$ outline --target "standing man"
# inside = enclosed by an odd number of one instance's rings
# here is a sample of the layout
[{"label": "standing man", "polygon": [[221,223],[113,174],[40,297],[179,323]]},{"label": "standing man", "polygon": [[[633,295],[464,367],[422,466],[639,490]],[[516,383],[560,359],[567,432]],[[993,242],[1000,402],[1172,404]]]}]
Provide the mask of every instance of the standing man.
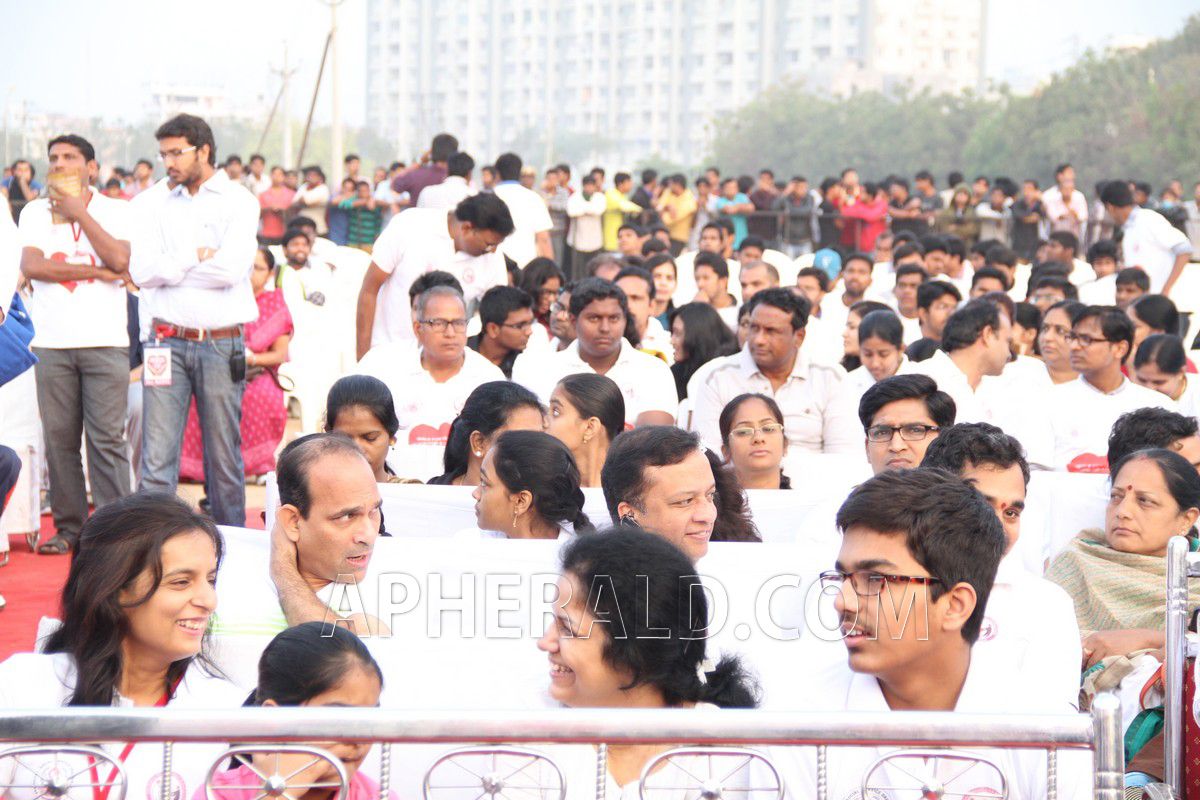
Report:
[{"label": "standing man", "polygon": [[[632,178],[628,173],[620,172],[614,176],[614,186],[605,193],[606,209],[603,218],[603,237],[604,251],[615,252],[618,248],[618,232],[624,223],[627,214],[640,214],[642,208],[627,197],[628,193],[632,187]],[[602,186],[603,174],[601,173],[597,186]]]},{"label": "standing man", "polygon": [[261,223],[259,233],[259,243],[266,245],[282,244],[282,239],[286,230],[285,223],[285,216],[293,201],[295,193],[284,184],[285,172],[281,166],[273,166],[270,171],[270,186],[265,190],[257,193],[260,210]]},{"label": "standing man", "polygon": [[1085,197],[1075,186],[1075,175],[1072,165],[1064,163],[1058,166],[1055,171],[1056,186],[1045,191],[1042,196],[1046,216],[1049,220],[1051,231],[1065,231],[1074,234],[1078,240],[1084,241],[1088,219],[1088,209]]},{"label": "standing man", "polygon": [[258,153],[253,153],[249,161],[249,172],[243,176],[242,182],[255,196],[259,196],[273,185],[273,181],[265,171],[265,157]]},{"label": "standing man", "polygon": [[697,203],[695,197],[688,188],[685,176],[680,173],[667,177],[666,190],[662,192],[657,204],[657,208],[671,241],[670,248],[671,254],[677,257],[687,245],[697,211]]},{"label": "standing man", "polygon": [[490,287],[508,283],[503,257],[495,252],[500,243],[513,231],[513,221],[506,205],[493,193],[481,193],[466,198],[453,210],[413,208],[395,216],[374,245],[371,261],[359,292],[356,325],[357,356],[361,359],[371,348],[390,342],[413,339],[412,307],[408,292],[410,286],[422,274],[441,269],[455,276],[464,290],[465,301],[470,308]]},{"label": "standing man", "polygon": [[453,209],[465,198],[475,193],[468,181],[475,165],[474,159],[466,152],[458,152],[449,157],[447,164],[447,176],[441,183],[425,187],[420,193],[421,198],[416,205],[421,208]]},{"label": "standing man", "polygon": [[1187,264],[1193,251],[1192,244],[1185,234],[1173,226],[1160,213],[1135,206],[1128,184],[1122,181],[1110,181],[1104,187],[1101,197],[1105,210],[1123,232],[1122,247],[1126,267],[1140,267],[1150,278],[1150,291],[1168,296]]},{"label": "standing man", "polygon": [[[440,133],[432,138],[430,149],[423,154],[419,162],[400,172],[391,182],[392,191],[397,195],[408,194],[410,206],[418,206],[420,195],[426,187],[439,184],[446,178],[449,157],[458,151],[458,139],[447,133]],[[485,178],[484,189],[489,188]]]},{"label": "standing man", "polygon": [[245,497],[240,425],[246,361],[242,325],[256,319],[258,312],[250,281],[256,247],[255,235],[260,207],[251,193],[216,169],[216,147],[210,126],[199,117],[180,113],[156,130],[160,158],[167,168],[168,184],[138,196],[133,204],[137,223],[131,244],[130,277],[142,290],[143,319],[149,320],[149,338],[144,349],[143,445],[140,490],[176,491],[183,433],[192,396],[196,399],[204,451],[206,492],[217,524],[245,525]]},{"label": "standing man", "polygon": [[316,235],[322,237],[328,235],[327,210],[331,195],[329,187],[325,182],[324,171],[318,166],[313,165],[304,169],[304,182],[298,189],[293,200],[293,209],[298,217],[303,217],[312,221],[316,229]]},{"label": "standing man", "polygon": [[[38,359],[35,376],[50,478],[50,495],[56,534],[38,548],[39,553],[64,554],[74,549],[89,509],[80,451],[80,436],[86,431],[88,473],[97,509],[130,493],[130,472],[124,433],[129,375],[129,342],[124,282],[128,279],[131,213],[129,205],[89,189],[98,172],[93,145],[81,137],[69,134],[51,140],[48,147],[50,196],[27,203],[20,216],[21,270],[31,283],[30,316],[37,330],[31,344]],[[82,191],[77,196],[60,190],[61,180],[73,177]]]},{"label": "standing man", "polygon": [[603,249],[603,217],[606,207],[606,199],[596,178],[590,174],[583,177],[581,191],[570,195],[567,206],[567,213],[570,221],[567,237],[571,260],[567,273],[571,282],[585,277],[587,263]]},{"label": "standing man", "polygon": [[138,194],[154,185],[153,171],[154,169],[150,161],[143,159],[139,159],[135,165],[133,172],[133,179],[125,186],[125,191],[131,199]]},{"label": "standing man", "polygon": [[810,189],[806,177],[795,175],[787,185],[783,194],[776,199],[773,209],[783,212],[783,229],[780,236],[781,244],[788,256],[794,258],[813,252],[814,234],[817,224],[818,200]]},{"label": "standing man", "polygon": [[516,153],[506,153],[497,158],[495,166],[500,180],[492,191],[507,205],[515,228],[499,248],[503,254],[515,261],[518,267],[523,268],[536,257],[555,258],[550,236],[553,225],[546,203],[541,196],[519,183],[523,163]]}]

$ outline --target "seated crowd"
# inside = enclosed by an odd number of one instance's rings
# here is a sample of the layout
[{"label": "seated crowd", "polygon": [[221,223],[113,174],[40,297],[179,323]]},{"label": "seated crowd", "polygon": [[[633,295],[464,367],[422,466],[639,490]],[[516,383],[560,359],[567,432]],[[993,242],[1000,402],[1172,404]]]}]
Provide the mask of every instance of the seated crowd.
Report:
[{"label": "seated crowd", "polygon": [[[360,274],[313,264],[322,239],[295,226],[282,233],[286,264],[250,243],[190,238],[188,254],[161,244],[166,225],[212,226],[212,215],[239,216],[242,189],[221,178],[208,125],[184,119],[157,132],[164,159],[179,166],[107,233],[76,198],[31,202],[20,219],[37,327],[66,281],[137,285],[144,347],[139,493],[129,494],[130,455],[93,438],[89,407],[87,456],[96,510],[87,517],[76,423],[71,459],[46,430],[58,552],[74,551],[58,622],[35,649],[0,663],[0,700],[4,706],[385,706],[412,687],[377,664],[371,638],[390,634],[390,620],[337,604],[347,584],[363,585],[377,548],[420,533],[383,507],[394,490],[471,500],[476,526],[446,533],[462,548],[492,546],[480,539],[556,540],[558,602],[537,647],[549,661],[548,698],[562,707],[1065,713],[1085,708],[1102,685],[1137,706],[1164,658],[1165,548],[1173,535],[1200,543],[1200,395],[1180,313],[1168,295],[1181,270],[1122,267],[1123,249],[1104,238],[1079,259],[1079,237],[1060,231],[1021,255],[1001,241],[966,244],[953,231],[971,191],[959,188],[937,232],[897,205],[899,224],[866,250],[828,248],[786,256],[723,217],[701,227],[695,250],[671,220],[683,178],[658,195],[661,231],[626,221],[646,210],[592,172],[566,207],[598,224],[558,261],[515,193],[521,160],[498,159],[500,185],[443,206],[404,209],[384,225]],[[805,680],[772,681],[754,659],[686,634],[707,628],[710,606],[686,579],[734,549],[743,554],[772,536],[755,503],[786,503],[797,549],[818,562],[774,566],[808,573],[837,620],[836,655],[787,665]],[[249,699],[223,673],[212,643],[225,539],[215,524],[244,525],[244,490],[231,489],[283,436],[281,365],[295,340],[346,339],[353,366],[294,375],[323,382],[318,407],[272,465],[279,503],[270,520],[268,576],[278,601],[253,624],[270,634]],[[779,748],[774,755],[789,798],[852,796],[882,748],[836,748],[820,769],[813,748]],[[606,770],[597,777],[594,749],[564,743],[555,757],[614,796],[631,797],[644,768],[667,747],[608,745]],[[1047,756],[1037,750],[994,753],[999,772],[958,775],[974,796],[1046,797]],[[1022,530],[1038,479],[1082,496],[1103,529],[1052,530],[1044,518]],[[34,213],[76,215],[108,273],[48,257]],[[205,797],[203,768],[221,748],[189,743],[174,750],[178,797]],[[65,337],[36,343],[38,398],[54,393],[50,366],[92,348]],[[362,771],[369,746],[337,744],[352,796],[379,795],[379,779]],[[1091,797],[1088,766],[1066,754],[1058,761],[1059,797]],[[172,493],[189,462],[204,481],[213,516],[196,513]],[[161,766],[139,747],[124,765],[138,794],[162,783]],[[210,797],[233,798],[256,773],[254,759],[217,773]],[[1099,199],[1119,225],[1132,217],[1128,186],[1113,181]],[[853,479],[807,506],[803,490],[839,469]],[[24,765],[0,758],[0,787],[25,785]],[[95,168],[95,154],[67,136],[50,144]],[[220,211],[188,205],[192,185],[209,187]],[[602,496],[607,520],[585,510],[589,495]],[[888,628],[905,607],[920,624]],[[729,187],[724,208],[740,208],[736,180]],[[621,618],[636,630],[618,637],[608,623]],[[336,778],[336,771],[304,773],[313,783]],[[668,768],[688,774],[687,757]]]}]

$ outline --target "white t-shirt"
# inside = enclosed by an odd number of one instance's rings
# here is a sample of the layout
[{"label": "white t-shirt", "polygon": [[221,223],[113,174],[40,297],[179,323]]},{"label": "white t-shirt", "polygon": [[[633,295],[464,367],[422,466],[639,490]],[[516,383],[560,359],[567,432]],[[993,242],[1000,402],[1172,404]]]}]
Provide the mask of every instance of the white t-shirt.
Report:
[{"label": "white t-shirt", "polygon": [[[657,357],[640,352],[622,338],[620,352],[614,365],[605,373],[621,390],[625,400],[626,426],[632,427],[641,413],[649,411],[663,411],[675,417],[679,404],[673,377],[668,365]],[[579,356],[577,340],[562,351],[523,354],[514,362],[513,380],[534,392],[544,404],[548,404],[555,385],[565,376],[580,373],[595,373],[594,369]]]},{"label": "white t-shirt", "polygon": [[511,258],[522,268],[537,256],[535,234],[551,230],[553,226],[545,200],[536,193],[513,181],[505,181],[496,185],[493,190],[496,196],[505,202],[513,219],[514,230],[499,247],[501,252]]},{"label": "white t-shirt", "polygon": [[465,178],[458,176],[449,176],[441,183],[428,186],[422,189],[418,199],[417,208],[452,210],[464,199],[475,194],[475,190],[469,185]]},{"label": "white t-shirt", "polygon": [[[904,800],[920,797],[915,776],[931,774],[945,781],[947,796],[1000,797],[1000,778],[996,769],[986,765],[969,766],[960,760],[909,758],[882,766],[870,783],[871,793],[860,795],[864,779],[875,760],[905,748],[885,747],[830,747],[827,752],[827,796],[839,800]],[[1025,677],[973,650],[970,665],[954,711],[962,713],[1012,714],[1019,713],[1048,714],[1071,713],[1072,707],[1048,694],[1039,681],[1031,685]],[[804,699],[789,698],[787,708],[834,714],[846,711],[882,714],[891,712],[875,676],[852,672],[844,659],[796,683]],[[1046,753],[1040,750],[968,748],[968,753],[979,755],[996,765],[1007,781],[1010,800],[1041,800],[1046,797]],[[770,754],[783,779],[790,800],[816,797],[817,764],[815,747],[771,747]],[[1058,798],[1087,798],[1092,796],[1091,753],[1059,750],[1057,762]],[[877,787],[912,787],[907,791],[881,792]]]},{"label": "white t-shirt", "polygon": [[810,315],[805,326],[806,334],[802,349],[809,360],[813,363],[828,365],[839,365],[844,355],[844,348],[843,329],[837,327],[823,318]]},{"label": "white t-shirt", "polygon": [[1102,459],[1107,452],[1108,437],[1117,418],[1125,413],[1146,407],[1156,407],[1176,411],[1176,404],[1167,396],[1124,379],[1119,388],[1110,393],[1101,392],[1081,376],[1074,380],[1054,386],[1048,395],[1047,409],[1054,436],[1054,468],[1059,470],[1082,471],[1071,467],[1072,461],[1085,454]]},{"label": "white t-shirt", "polygon": [[[32,346],[54,349],[128,346],[126,289],[122,283],[97,280],[54,282],[33,280],[28,311],[36,329]],[[19,230],[22,247],[39,249],[45,258],[70,264],[104,266],[79,223],[53,224],[48,198],[41,198],[28,203],[21,213]],[[87,208],[89,213],[105,231],[118,240],[130,240],[132,219],[129,203],[92,192]]]},{"label": "white t-shirt", "polygon": [[454,274],[462,285],[469,314],[474,302],[493,286],[507,284],[507,272],[502,255],[491,253],[474,257],[456,250],[449,232],[447,210],[418,208],[406,210],[398,214],[388,223],[373,247],[372,262],[390,276],[379,291],[372,333],[372,347],[387,343],[414,339],[408,290],[414,280],[424,273],[440,270]]},{"label": "white t-shirt", "polygon": [[[668,366],[674,363],[674,348],[671,342],[671,334],[662,325],[656,317],[651,316],[647,322],[647,330],[641,341],[641,349],[653,355],[656,352],[662,354]],[[539,333],[535,329],[535,334]]]},{"label": "white t-shirt", "polygon": [[464,348],[464,362],[459,372],[445,382],[437,383],[420,363],[421,350],[407,343],[393,343],[373,347],[358,364],[358,372],[376,377],[383,381],[391,391],[400,426],[396,443],[389,454],[388,463],[399,477],[427,480],[443,473],[443,455],[451,424],[460,412],[468,397],[482,383],[506,380],[501,370],[485,358],[469,348]]},{"label": "white t-shirt", "polygon": [[[0,708],[52,709],[65,706],[75,688],[75,667],[73,658],[67,654],[18,653],[0,664]],[[5,800],[30,800],[42,796],[35,790],[18,787],[43,782],[48,773],[75,775],[74,786],[91,783],[87,759],[82,756],[57,757],[47,754],[22,756],[20,765],[10,758],[0,760],[0,786],[5,786]],[[231,709],[241,706],[247,694],[227,681],[207,675],[197,666],[187,671],[167,709]],[[228,747],[227,743],[174,744],[171,761],[172,797],[189,800],[203,783],[211,764]],[[133,747],[124,763],[128,782],[126,798],[159,798],[161,793],[164,746],[157,743],[140,743]],[[124,747],[122,742],[100,744],[116,762]],[[84,787],[71,790],[69,797],[92,799],[92,789]],[[106,783],[113,766],[103,762],[98,765],[99,780]],[[118,708],[132,708],[132,702],[118,695],[114,703]]]},{"label": "white t-shirt", "polygon": [[1122,252],[1126,266],[1142,268],[1150,278],[1150,293],[1160,293],[1170,275],[1178,255],[1192,253],[1192,245],[1184,233],[1170,224],[1165,217],[1153,210],[1134,207],[1123,227]]},{"label": "white t-shirt", "polygon": [[1087,305],[1115,305],[1116,272],[1084,284],[1078,287],[1079,301]]}]

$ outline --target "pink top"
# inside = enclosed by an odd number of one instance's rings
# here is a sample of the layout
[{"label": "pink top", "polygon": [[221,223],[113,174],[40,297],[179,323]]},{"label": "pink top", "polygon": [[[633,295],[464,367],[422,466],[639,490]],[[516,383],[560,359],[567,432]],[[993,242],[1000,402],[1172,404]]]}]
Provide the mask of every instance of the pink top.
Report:
[{"label": "pink top", "polygon": [[[249,766],[243,765],[232,770],[216,773],[212,780],[214,797],[220,800],[254,800],[263,794],[260,788],[247,789],[241,788],[222,790],[221,786],[256,787],[261,786],[261,779]],[[380,787],[374,780],[359,771],[349,781],[348,800],[378,800]],[[207,800],[205,786],[199,786],[192,800]],[[394,791],[389,791],[389,800],[399,800]]]}]

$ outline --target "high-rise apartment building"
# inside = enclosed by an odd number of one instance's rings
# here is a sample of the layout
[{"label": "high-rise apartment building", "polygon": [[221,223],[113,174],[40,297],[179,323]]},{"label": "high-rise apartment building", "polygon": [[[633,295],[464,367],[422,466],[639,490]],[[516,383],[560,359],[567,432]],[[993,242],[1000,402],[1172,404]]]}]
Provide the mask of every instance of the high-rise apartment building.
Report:
[{"label": "high-rise apartment building", "polygon": [[[981,84],[986,0],[530,0],[369,0],[367,20],[367,124],[396,143],[400,153],[417,152],[440,130],[451,131],[482,164],[516,142],[591,142],[588,157],[624,164],[652,154],[693,164],[704,157],[714,129],[732,112],[770,86],[785,80],[802,80],[814,91],[842,93],[855,89],[890,89],[903,84],[953,92]],[[528,151],[522,154],[534,164],[550,154]]]}]

